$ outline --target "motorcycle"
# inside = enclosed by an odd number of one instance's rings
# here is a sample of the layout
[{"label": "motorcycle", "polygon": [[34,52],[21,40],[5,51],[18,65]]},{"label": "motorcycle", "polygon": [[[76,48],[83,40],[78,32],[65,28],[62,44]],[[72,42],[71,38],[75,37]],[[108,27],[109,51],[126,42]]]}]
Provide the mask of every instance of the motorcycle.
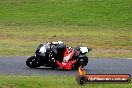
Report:
[{"label": "motorcycle", "polygon": [[[36,68],[42,66],[54,68],[58,68],[59,67],[52,58],[54,58],[59,61],[62,62],[62,58],[61,60],[60,55],[58,55],[57,51],[57,47],[56,45],[58,44],[50,44],[46,43],[48,44],[40,44],[36,50],[35,53],[35,55],[33,56],[28,57],[27,62],[26,60],[26,65],[31,68]],[[86,53],[90,52],[92,49],[90,48],[77,46],[77,47],[74,48],[75,51],[79,53],[78,54],[74,60],[75,60],[75,63],[72,64],[71,69],[78,69],[81,65],[82,67],[82,68],[87,65],[88,61],[88,56],[87,58]]]}]

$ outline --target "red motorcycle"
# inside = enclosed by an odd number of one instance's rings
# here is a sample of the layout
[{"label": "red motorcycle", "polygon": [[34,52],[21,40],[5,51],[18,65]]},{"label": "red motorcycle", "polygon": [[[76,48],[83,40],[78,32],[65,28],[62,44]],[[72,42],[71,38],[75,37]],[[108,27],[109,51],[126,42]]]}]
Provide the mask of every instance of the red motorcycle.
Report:
[{"label": "red motorcycle", "polygon": [[[36,68],[42,66],[44,66],[54,68],[58,68],[60,67],[56,64],[55,60],[56,60],[60,62],[62,62],[62,58],[61,60],[60,56],[57,51],[57,46],[58,42],[50,44],[49,43],[45,44],[40,44],[36,50],[35,53],[35,55],[28,58],[26,62],[26,65],[31,68]],[[79,53],[77,54],[79,55],[75,56],[76,58],[72,59],[74,60],[72,61],[76,63],[71,64],[70,69],[77,69],[81,66],[83,67],[87,65],[88,61],[88,57],[86,56],[86,52],[87,53],[93,49],[85,47],[80,47],[78,46],[74,48],[75,52]],[[55,59],[54,61],[53,59],[54,57]]]}]

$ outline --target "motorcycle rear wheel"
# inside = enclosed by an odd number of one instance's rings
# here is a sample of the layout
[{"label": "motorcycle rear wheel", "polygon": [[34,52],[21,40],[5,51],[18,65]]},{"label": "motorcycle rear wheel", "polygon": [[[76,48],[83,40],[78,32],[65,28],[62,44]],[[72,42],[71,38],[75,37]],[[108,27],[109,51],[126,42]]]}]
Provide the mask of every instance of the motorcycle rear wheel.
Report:
[{"label": "motorcycle rear wheel", "polygon": [[26,62],[26,65],[31,68],[35,68],[40,67],[40,63],[39,62],[36,58],[35,56],[32,56],[28,58]]}]

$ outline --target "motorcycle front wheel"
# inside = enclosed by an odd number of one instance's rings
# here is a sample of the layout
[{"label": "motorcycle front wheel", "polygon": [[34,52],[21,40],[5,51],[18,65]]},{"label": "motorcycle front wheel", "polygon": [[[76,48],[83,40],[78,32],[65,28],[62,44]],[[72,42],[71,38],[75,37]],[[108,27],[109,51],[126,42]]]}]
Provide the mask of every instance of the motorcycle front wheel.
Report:
[{"label": "motorcycle front wheel", "polygon": [[72,68],[73,69],[78,69],[81,65],[81,69],[82,68],[88,64],[88,57],[86,56],[85,55],[82,59],[83,61],[80,61],[81,59],[79,60],[78,61]]}]

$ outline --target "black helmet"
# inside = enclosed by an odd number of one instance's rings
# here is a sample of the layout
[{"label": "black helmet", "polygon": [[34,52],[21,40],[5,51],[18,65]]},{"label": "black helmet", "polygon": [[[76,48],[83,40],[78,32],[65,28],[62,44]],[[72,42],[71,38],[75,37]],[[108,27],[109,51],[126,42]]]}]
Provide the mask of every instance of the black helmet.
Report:
[{"label": "black helmet", "polygon": [[66,49],[66,45],[62,44],[58,44],[57,47],[57,52],[60,54],[64,54],[64,53]]}]

